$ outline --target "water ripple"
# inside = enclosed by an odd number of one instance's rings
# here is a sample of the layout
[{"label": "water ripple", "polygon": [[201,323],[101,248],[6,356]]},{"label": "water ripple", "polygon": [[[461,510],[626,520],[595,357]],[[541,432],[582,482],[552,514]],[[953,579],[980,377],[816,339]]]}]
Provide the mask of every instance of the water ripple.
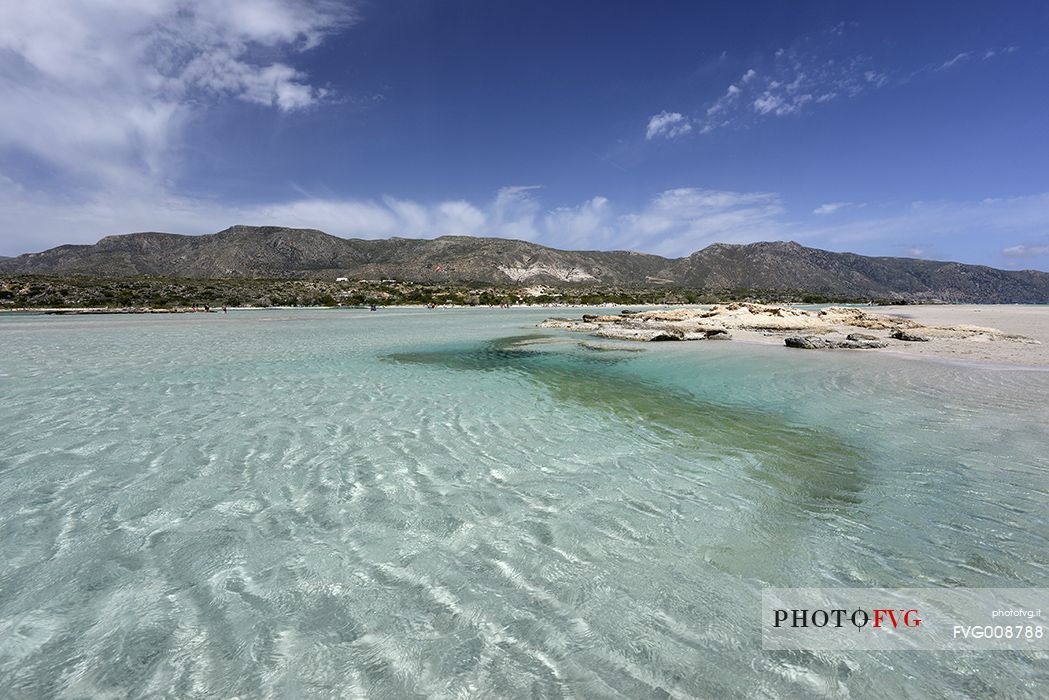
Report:
[{"label": "water ripple", "polygon": [[[0,319],[6,350],[0,455],[0,685],[10,697],[659,697],[1024,696],[1024,684],[1048,680],[1036,660],[1003,654],[969,658],[763,653],[754,619],[762,585],[1043,585],[1049,577],[1049,492],[1045,451],[1049,377],[835,354],[833,360],[766,348],[685,344],[637,353],[593,353],[562,334],[520,334],[534,319],[525,312],[267,312],[202,318]],[[913,689],[890,679],[917,678]]]}]

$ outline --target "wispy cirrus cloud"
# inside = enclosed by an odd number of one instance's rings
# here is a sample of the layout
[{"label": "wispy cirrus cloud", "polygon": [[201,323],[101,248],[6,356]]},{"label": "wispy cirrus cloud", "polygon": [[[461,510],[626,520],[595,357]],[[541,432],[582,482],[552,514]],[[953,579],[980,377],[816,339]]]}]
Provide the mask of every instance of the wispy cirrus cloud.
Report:
[{"label": "wispy cirrus cloud", "polygon": [[940,60],[928,63],[896,79],[902,85],[924,76],[932,76],[938,74],[948,74],[965,66],[979,62],[984,62],[1010,55],[1017,52],[1021,49],[1015,45],[1008,45],[973,49],[957,52]]},{"label": "wispy cirrus cloud", "polygon": [[999,47],[985,49],[982,53],[981,60],[988,60],[1000,55],[1005,55],[1014,53],[1019,51],[1019,47],[1014,45]]},{"label": "wispy cirrus cloud", "polygon": [[[1004,46],[959,52],[939,62],[928,64],[909,73],[902,73],[885,68],[869,55],[842,53],[841,38],[856,24],[843,22],[822,33],[803,36],[791,45],[777,50],[764,58],[758,57],[754,66],[747,68],[716,97],[694,113],[663,111],[650,119],[646,134],[648,140],[660,135],[678,137],[693,132],[708,134],[720,129],[748,127],[766,119],[803,114],[831,102],[849,99],[894,85],[908,82],[921,74],[940,73],[978,59],[984,61],[1019,51],[1018,46]],[[672,124],[665,120],[672,116]]]},{"label": "wispy cirrus cloud", "polygon": [[926,66],[925,70],[935,72],[941,72],[978,59],[984,61],[992,59],[998,56],[1011,54],[1018,51],[1020,47],[1013,45],[1001,47],[991,47],[980,50],[962,51],[948,58],[938,65],[932,65]]},{"label": "wispy cirrus cloud", "polygon": [[764,118],[794,115],[834,100],[854,97],[864,92],[881,88],[889,83],[888,75],[875,67],[871,58],[861,55],[843,59],[822,54],[810,47],[806,40],[800,46],[778,49],[765,66],[748,68],[739,78],[728,86],[723,94],[708,105],[698,120],[700,133],[707,134],[717,129],[749,125]]},{"label": "wispy cirrus cloud", "polygon": [[851,205],[847,202],[834,202],[823,204],[815,208],[812,213],[821,216],[832,214]]},{"label": "wispy cirrus cloud", "polygon": [[812,211],[812,214],[822,217],[843,212],[849,210],[867,208],[867,202],[842,202],[832,202],[821,204]]},{"label": "wispy cirrus cloud", "polygon": [[941,71],[946,70],[970,59],[971,54],[968,52],[960,52],[942,63],[936,70]]}]

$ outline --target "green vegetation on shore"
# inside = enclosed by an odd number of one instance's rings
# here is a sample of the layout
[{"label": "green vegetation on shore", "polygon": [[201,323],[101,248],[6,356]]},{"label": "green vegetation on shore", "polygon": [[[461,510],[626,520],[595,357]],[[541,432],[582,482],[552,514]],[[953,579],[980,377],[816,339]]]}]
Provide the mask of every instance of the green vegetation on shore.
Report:
[{"label": "green vegetation on shore", "polygon": [[692,289],[676,287],[638,287],[586,284],[550,286],[499,286],[487,284],[430,284],[383,280],[341,281],[270,279],[197,279],[158,277],[117,277],[17,275],[0,277],[0,309],[77,308],[123,308],[136,307],[168,309],[198,305],[267,307],[272,306],[436,305],[567,304],[578,305],[711,303],[729,301],[759,301],[781,303],[833,303],[866,302],[871,300],[799,291],[744,289]]}]

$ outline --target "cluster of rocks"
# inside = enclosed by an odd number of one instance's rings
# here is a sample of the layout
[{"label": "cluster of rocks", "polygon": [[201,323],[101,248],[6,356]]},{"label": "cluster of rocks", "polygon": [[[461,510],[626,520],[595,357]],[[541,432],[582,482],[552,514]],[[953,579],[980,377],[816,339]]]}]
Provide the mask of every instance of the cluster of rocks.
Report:
[{"label": "cluster of rocks", "polygon": [[566,318],[551,318],[539,324],[540,327],[592,332],[594,336],[610,339],[656,342],[661,341],[681,341],[723,339],[731,339],[728,329],[722,325],[689,322],[687,318],[680,316],[680,310],[660,312],[640,312],[624,311],[619,315],[600,316],[584,314],[580,321]]},{"label": "cluster of rocks", "polygon": [[[682,341],[731,339],[734,331],[742,335],[783,337],[785,346],[806,349],[875,349],[888,347],[893,342],[926,342],[933,338],[962,338],[1030,340],[1019,336],[1010,336],[995,329],[970,326],[925,326],[909,319],[873,313],[857,307],[828,307],[817,311],[785,306],[739,302],[714,305],[708,308],[668,309],[637,312],[626,310],[617,315],[583,315],[581,319],[550,318],[538,326],[587,332],[600,338],[637,341]],[[879,334],[855,332],[855,328],[882,332]]]},{"label": "cluster of rocks", "polygon": [[848,334],[845,339],[828,338],[819,336],[789,337],[785,339],[785,346],[804,349],[874,349],[887,347],[888,343],[879,340],[875,337],[862,334]]}]

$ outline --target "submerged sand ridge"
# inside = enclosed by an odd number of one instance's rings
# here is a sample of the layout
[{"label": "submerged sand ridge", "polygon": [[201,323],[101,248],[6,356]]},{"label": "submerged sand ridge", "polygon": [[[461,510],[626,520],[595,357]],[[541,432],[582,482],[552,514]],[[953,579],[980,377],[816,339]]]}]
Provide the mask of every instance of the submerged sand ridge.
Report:
[{"label": "submerged sand ridge", "polygon": [[[550,318],[538,326],[585,332],[605,339],[639,341],[738,340],[782,345],[804,349],[857,349],[894,351],[917,355],[1014,364],[1049,366],[1049,354],[1043,340],[1049,340],[1049,307],[1031,307],[1023,320],[1015,318],[1017,306],[952,307],[956,313],[942,312],[943,307],[899,307],[905,313],[882,313],[856,307],[828,307],[817,311],[785,306],[738,302],[707,307],[623,312],[617,315],[583,315],[581,319]],[[993,323],[1001,317],[1006,330],[983,323]]]}]

